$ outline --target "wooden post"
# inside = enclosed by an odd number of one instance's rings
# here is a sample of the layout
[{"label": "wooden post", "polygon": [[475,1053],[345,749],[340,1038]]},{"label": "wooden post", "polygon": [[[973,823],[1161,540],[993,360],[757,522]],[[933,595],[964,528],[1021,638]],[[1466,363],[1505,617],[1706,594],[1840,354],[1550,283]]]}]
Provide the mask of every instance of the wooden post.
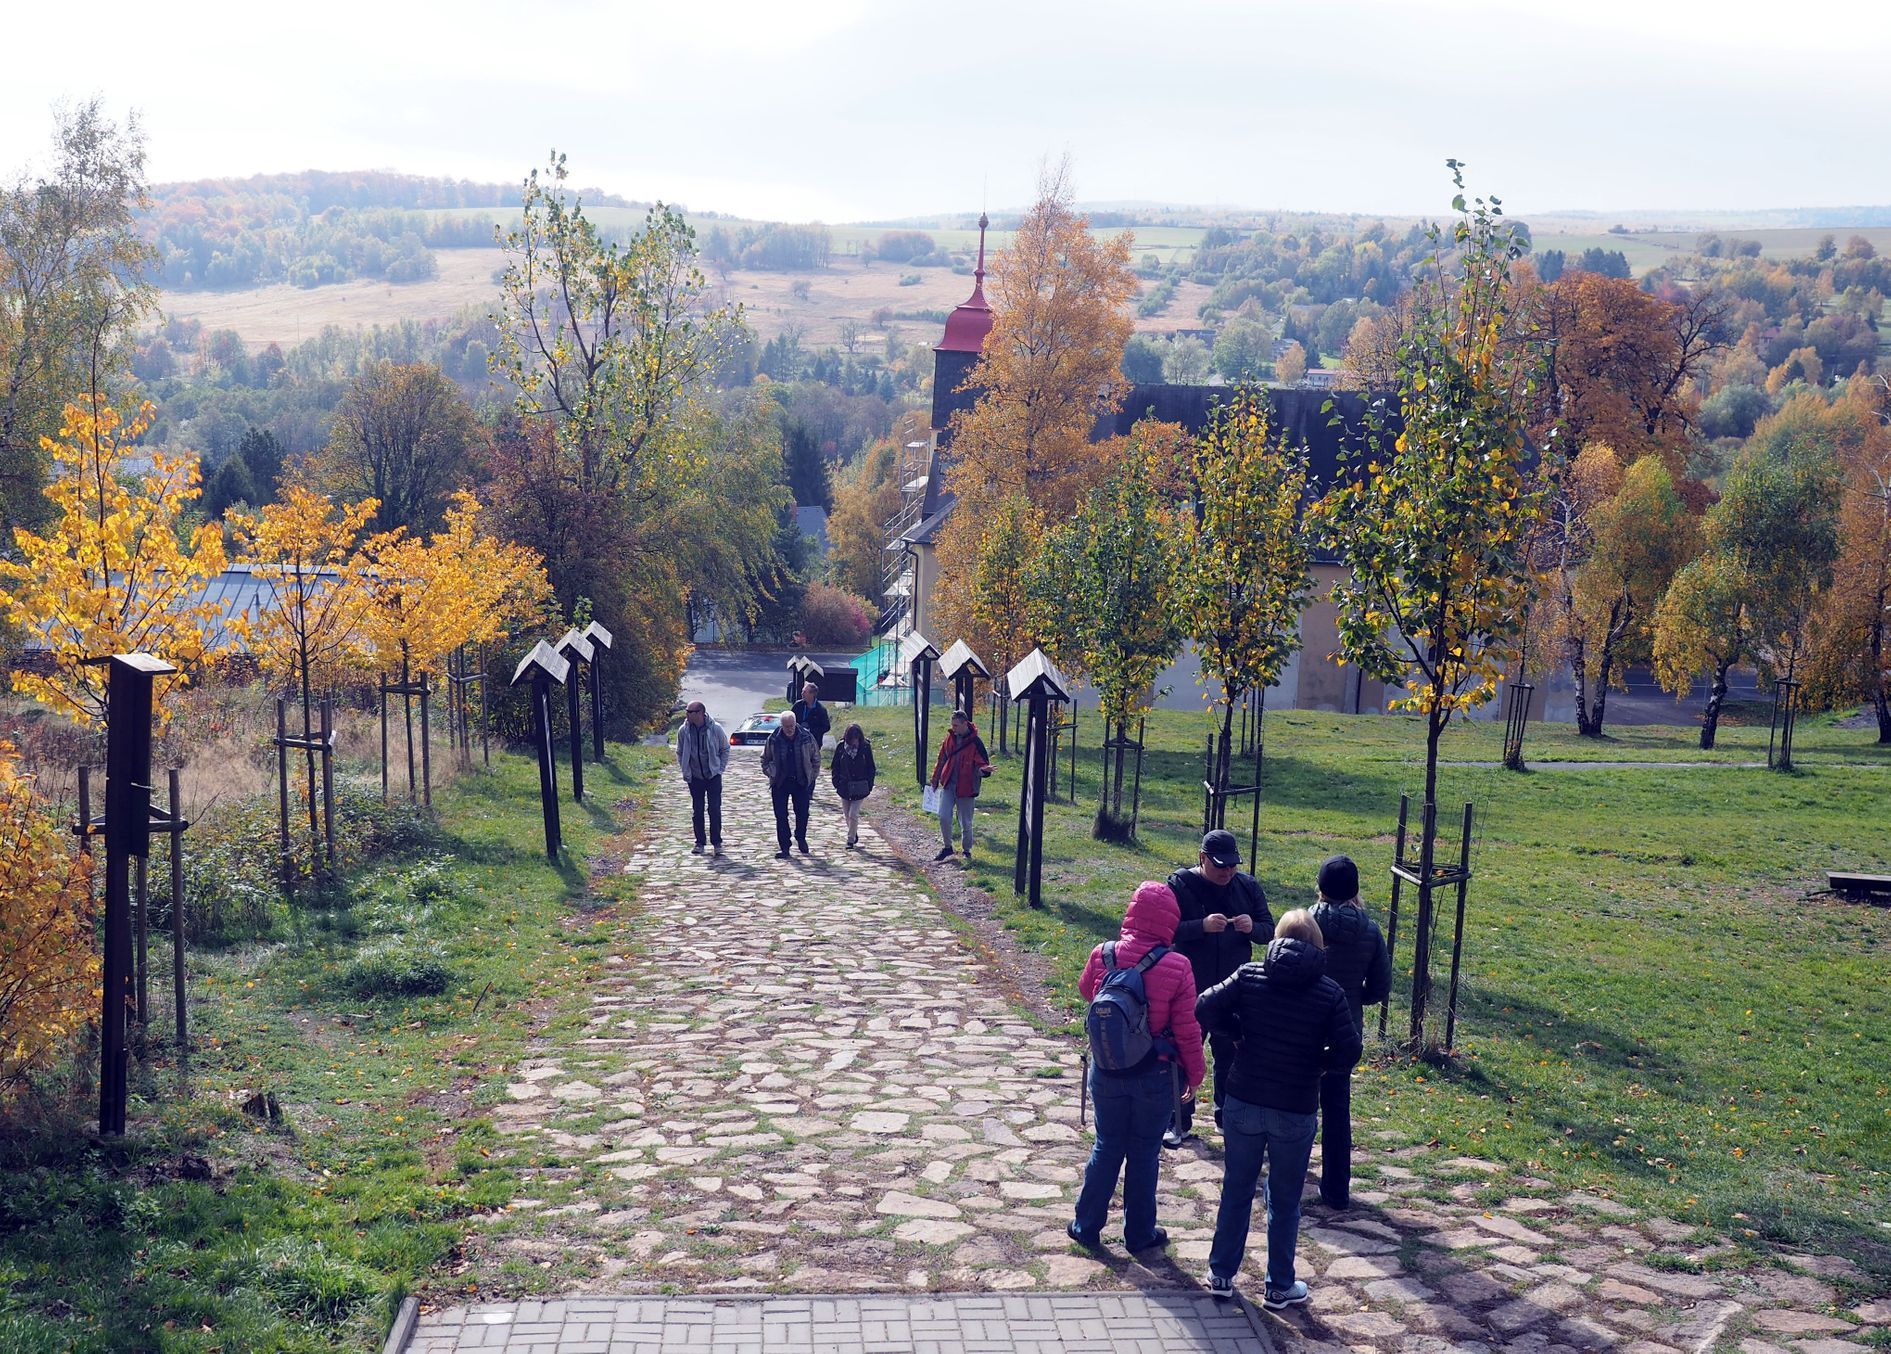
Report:
[{"label": "wooden post", "polygon": [[422,800],[424,808],[431,809],[430,779],[430,732],[429,715],[430,675],[423,672],[420,679],[419,694],[421,733],[420,752],[422,779]]},{"label": "wooden post", "polygon": [[321,704],[322,778],[323,813],[325,829],[326,860],[331,871],[335,865],[334,795],[333,764],[335,741],[332,697],[325,697]]},{"label": "wooden post", "polygon": [[149,945],[148,918],[148,874],[146,857],[138,857],[135,866],[135,1008],[139,1049],[142,1054],[145,1032],[149,1019],[149,994],[148,971]]},{"label": "wooden post", "polygon": [[[1386,938],[1389,957],[1395,956],[1401,887],[1404,881],[1401,871],[1404,861],[1410,796],[1401,794],[1395,842],[1395,854],[1388,908]],[[1390,992],[1381,1006],[1378,1033],[1382,1040],[1387,1037],[1390,1002]]]},{"label": "wooden post", "polygon": [[573,796],[575,802],[582,803],[584,796],[583,774],[584,742],[580,716],[581,686],[581,673],[575,663],[566,684]]},{"label": "wooden post", "polygon": [[1447,1020],[1444,1047],[1448,1054],[1453,1048],[1457,1013],[1462,944],[1467,892],[1470,879],[1470,852],[1473,824],[1473,806],[1468,801],[1464,806],[1454,934],[1448,995]]},{"label": "wooden post", "polygon": [[180,772],[177,767],[167,770],[169,811],[172,822],[169,857],[173,927],[173,945],[172,968],[174,1007],[175,1040],[181,1067],[188,1057],[185,951],[185,919],[182,858],[182,830]]},{"label": "wooden post", "polygon": [[285,701],[279,697],[276,701],[279,786],[279,867],[284,890],[293,900],[293,862],[288,823],[289,819],[287,781],[287,742]]},{"label": "wooden post", "polygon": [[485,670],[482,662],[482,674],[480,684],[480,724],[483,766],[490,769],[490,739]]},{"label": "wooden post", "polygon": [[1409,1033],[1414,1052],[1421,1051],[1418,1047],[1423,1037],[1430,995],[1430,951],[1435,914],[1433,902],[1436,819],[1436,801],[1427,800],[1422,807],[1418,891],[1418,907],[1413,929],[1413,973]]},{"label": "wooden post", "polygon": [[404,653],[400,686],[403,701],[406,759],[410,793],[410,802],[417,802],[419,798],[417,782],[413,722],[412,685],[408,658]]},{"label": "wooden post", "polygon": [[387,703],[387,683],[384,675],[376,679],[379,699],[381,765],[381,790],[384,806],[389,802],[390,796],[388,759],[389,755],[389,741]]},{"label": "wooden post", "polygon": [[553,681],[567,682],[575,677],[571,664],[542,639],[520,662],[511,681],[513,688],[531,682],[534,744],[539,763],[541,798],[547,857],[556,861],[561,844],[558,797],[555,774],[555,755],[550,708],[550,686]]}]

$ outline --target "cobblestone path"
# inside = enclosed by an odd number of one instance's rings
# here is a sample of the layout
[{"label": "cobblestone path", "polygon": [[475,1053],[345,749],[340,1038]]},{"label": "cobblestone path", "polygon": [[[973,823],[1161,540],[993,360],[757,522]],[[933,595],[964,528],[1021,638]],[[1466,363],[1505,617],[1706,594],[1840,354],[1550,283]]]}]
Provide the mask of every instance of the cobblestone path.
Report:
[{"label": "cobblestone path", "polygon": [[[468,1247],[480,1271],[548,1269],[565,1288],[599,1294],[1057,1294],[1200,1289],[1220,1181],[1219,1151],[1211,1141],[1165,1155],[1160,1209],[1171,1253],[1135,1262],[1120,1251],[1120,1213],[1103,1260],[1080,1253],[1063,1234],[1089,1140],[1078,1128],[1078,1044],[1037,1030],[986,981],[977,955],[874,832],[852,853],[829,789],[817,794],[809,856],[776,862],[767,793],[750,755],[729,770],[723,858],[691,855],[687,793],[668,775],[625,871],[640,878],[636,907],[592,977],[589,1018],[511,1071],[496,1126],[531,1155],[531,1197],[488,1219]],[[1539,1354],[1615,1349],[1634,1354],[1732,1349],[1828,1354],[1886,1345],[1891,1307],[1848,1259],[1809,1255],[1760,1264],[1726,1239],[1386,1134],[1359,1147],[1354,1208],[1341,1215],[1309,1208],[1299,1256],[1314,1302],[1282,1315],[1241,1312],[1253,1335],[1168,1333],[1137,1349],[1352,1348],[1423,1354],[1500,1349]],[[411,1348],[671,1349],[643,1309],[569,1300],[548,1318],[540,1305],[443,1307],[425,1312]],[[800,1324],[794,1342],[721,1332],[707,1350],[1078,1349],[1090,1345],[947,1337],[816,1338]],[[1265,1255],[1258,1221],[1242,1291],[1259,1294]]]}]

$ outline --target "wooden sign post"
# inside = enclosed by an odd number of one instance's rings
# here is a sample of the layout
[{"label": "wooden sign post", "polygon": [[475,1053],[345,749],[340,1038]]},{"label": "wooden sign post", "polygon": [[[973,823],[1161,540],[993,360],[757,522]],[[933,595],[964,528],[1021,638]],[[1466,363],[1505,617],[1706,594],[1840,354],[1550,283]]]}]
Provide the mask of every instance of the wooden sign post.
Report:
[{"label": "wooden sign post", "polygon": [[914,704],[914,728],[917,783],[922,787],[928,782],[928,761],[932,670],[940,656],[939,652],[924,635],[914,630],[902,644],[902,660],[909,670]]},{"label": "wooden sign post", "polygon": [[1008,672],[1006,682],[1012,701],[1025,703],[1028,713],[1024,742],[1024,774],[1019,801],[1019,817],[1014,872],[1014,893],[1027,894],[1030,907],[1041,907],[1041,879],[1044,808],[1047,794],[1050,705],[1055,701],[1070,700],[1069,684],[1041,649],[1035,649]]},{"label": "wooden sign post", "polygon": [[555,644],[554,649],[570,666],[570,675],[566,685],[574,801],[581,803],[583,799],[583,737],[581,725],[582,665],[588,665],[593,657],[593,651],[589,641],[579,632],[574,629],[566,632]]},{"label": "wooden sign post", "polygon": [[592,655],[590,661],[590,685],[593,749],[595,761],[603,761],[605,739],[600,674],[604,656],[613,646],[613,634],[600,623],[592,621],[583,633],[592,646]]},{"label": "wooden sign post", "polygon": [[555,861],[558,857],[561,840],[550,707],[550,687],[554,682],[564,683],[570,673],[570,664],[542,640],[520,661],[510,685],[517,687],[529,681],[532,686],[533,724],[534,743],[538,758],[547,855]]}]

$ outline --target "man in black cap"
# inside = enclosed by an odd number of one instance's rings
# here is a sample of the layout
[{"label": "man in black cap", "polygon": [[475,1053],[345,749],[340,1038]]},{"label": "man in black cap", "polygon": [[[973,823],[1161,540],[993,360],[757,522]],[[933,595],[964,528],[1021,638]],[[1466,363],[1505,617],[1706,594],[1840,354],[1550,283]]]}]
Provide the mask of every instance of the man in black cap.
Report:
[{"label": "man in black cap", "polygon": [[[1253,947],[1264,949],[1274,935],[1274,920],[1261,887],[1252,875],[1238,869],[1242,862],[1236,838],[1231,832],[1216,829],[1203,836],[1197,865],[1175,871],[1167,881],[1178,901],[1181,919],[1171,945],[1191,962],[1198,992],[1206,991],[1230,976],[1251,959]],[[1233,1066],[1234,1040],[1218,1033],[1208,1040],[1215,1068],[1214,1095],[1217,1125],[1225,1096],[1224,1073]],[[1195,1103],[1183,1101],[1180,1117],[1165,1136],[1164,1145],[1176,1149],[1190,1135]]]},{"label": "man in black cap", "polygon": [[[1321,864],[1317,884],[1319,900],[1310,911],[1325,940],[1326,975],[1337,983],[1347,998],[1355,1028],[1363,1036],[1363,1008],[1385,1001],[1392,981],[1389,954],[1381,930],[1366,912],[1359,898],[1359,874],[1355,863],[1346,855],[1335,855]],[[1348,1208],[1351,1170],[1350,1070],[1324,1073],[1321,1080],[1321,1193],[1323,1201],[1335,1210]]]}]

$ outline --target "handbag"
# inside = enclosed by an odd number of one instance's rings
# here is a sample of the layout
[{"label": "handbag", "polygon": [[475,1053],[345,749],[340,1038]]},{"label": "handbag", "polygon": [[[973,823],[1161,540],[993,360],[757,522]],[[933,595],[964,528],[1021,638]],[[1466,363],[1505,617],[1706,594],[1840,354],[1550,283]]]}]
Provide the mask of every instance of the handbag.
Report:
[{"label": "handbag", "polygon": [[935,814],[940,811],[942,800],[942,793],[939,787],[930,784],[925,787],[922,796],[922,808],[924,812]]}]

